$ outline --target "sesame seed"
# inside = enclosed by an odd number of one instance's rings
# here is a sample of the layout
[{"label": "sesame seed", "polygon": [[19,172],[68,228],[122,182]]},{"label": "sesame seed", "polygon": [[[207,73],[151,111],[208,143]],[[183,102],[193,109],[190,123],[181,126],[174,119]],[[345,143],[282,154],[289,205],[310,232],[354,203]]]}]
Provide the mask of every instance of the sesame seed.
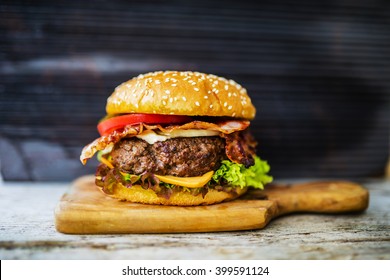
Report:
[{"label": "sesame seed", "polygon": [[177,76],[178,74],[177,73],[173,73],[172,76]]},{"label": "sesame seed", "polygon": [[194,88],[195,91],[199,91],[199,88]]},{"label": "sesame seed", "polygon": [[228,97],[231,97],[232,93],[230,91],[228,94]]},{"label": "sesame seed", "polygon": [[167,94],[170,94],[170,90],[165,90],[166,95]]},{"label": "sesame seed", "polygon": [[174,97],[174,101],[177,101],[177,97]]},{"label": "sesame seed", "polygon": [[160,84],[161,83],[160,80],[155,80],[156,85],[157,84]]},{"label": "sesame seed", "polygon": [[176,84],[171,84],[172,87],[176,87],[178,85]]},{"label": "sesame seed", "polygon": [[168,96],[165,95],[161,97],[164,99],[168,99]]},{"label": "sesame seed", "polygon": [[170,104],[171,103],[173,102],[173,98],[171,96],[169,99]]},{"label": "sesame seed", "polygon": [[166,105],[167,104],[165,100],[162,101],[163,105]]},{"label": "sesame seed", "polygon": [[196,106],[200,106],[200,104],[197,100],[195,103]]},{"label": "sesame seed", "polygon": [[204,99],[208,99],[208,96],[206,95],[205,94]]},{"label": "sesame seed", "polygon": [[186,101],[186,97],[182,96],[184,97],[182,97],[183,101]]},{"label": "sesame seed", "polygon": [[136,102],[135,107],[138,108],[138,104]]},{"label": "sesame seed", "polygon": [[228,90],[230,88],[228,87],[230,86],[226,85],[224,86],[225,90]]},{"label": "sesame seed", "polygon": [[169,76],[168,78],[165,79],[165,82],[169,82],[170,80]]},{"label": "sesame seed", "polygon": [[233,114],[232,112],[232,117],[235,117],[236,115],[235,111]]},{"label": "sesame seed", "polygon": [[212,109],[213,108],[213,104],[210,104],[209,108]]},{"label": "sesame seed", "polygon": [[215,90],[215,93],[218,94],[219,92],[219,90]]},{"label": "sesame seed", "polygon": [[234,91],[233,96],[235,96],[236,98],[237,94],[236,91],[235,93]]},{"label": "sesame seed", "polygon": [[233,86],[236,84],[233,80],[229,80],[229,84]]},{"label": "sesame seed", "polygon": [[228,110],[231,110],[232,108],[231,104],[228,108]]},{"label": "sesame seed", "polygon": [[227,106],[227,102],[225,102],[224,105],[225,108]]}]

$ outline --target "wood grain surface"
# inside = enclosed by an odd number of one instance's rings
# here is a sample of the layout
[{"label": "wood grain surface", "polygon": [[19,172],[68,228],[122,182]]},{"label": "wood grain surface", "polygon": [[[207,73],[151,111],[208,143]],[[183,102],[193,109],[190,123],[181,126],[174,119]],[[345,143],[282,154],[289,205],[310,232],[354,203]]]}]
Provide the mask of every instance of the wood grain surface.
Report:
[{"label": "wood grain surface", "polygon": [[[273,220],[263,229],[242,231],[197,233],[133,234],[62,234],[56,230],[54,222],[54,210],[64,193],[70,190],[70,183],[35,183],[17,182],[0,184],[0,203],[2,210],[0,217],[0,259],[7,259],[115,259],[120,260],[165,259],[169,260],[186,259],[219,260],[253,259],[257,260],[274,259],[390,259],[390,221],[389,217],[390,201],[390,180],[367,179],[357,181],[370,192],[370,207],[362,213],[342,214],[312,214],[308,213],[285,215]],[[290,179],[281,181],[277,183],[301,183],[305,180]]]},{"label": "wood grain surface", "polygon": [[160,233],[232,231],[254,229],[260,229],[266,226],[270,220],[278,216],[290,213],[308,212],[323,213],[341,213],[361,211],[368,207],[368,191],[356,183],[339,181],[306,183],[287,186],[270,186],[264,191],[256,191],[250,192],[240,199],[215,205],[187,207],[148,205],[124,202],[113,199],[101,193],[94,184],[94,176],[85,176],[76,180],[69,192],[62,197],[55,211],[56,230],[64,233],[83,234],[114,233]]}]

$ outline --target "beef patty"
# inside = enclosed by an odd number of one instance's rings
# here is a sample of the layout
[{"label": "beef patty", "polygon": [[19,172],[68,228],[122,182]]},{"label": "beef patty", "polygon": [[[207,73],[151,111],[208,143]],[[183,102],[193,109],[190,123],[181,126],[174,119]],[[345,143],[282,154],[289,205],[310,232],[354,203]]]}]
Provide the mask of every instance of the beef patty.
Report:
[{"label": "beef patty", "polygon": [[203,137],[181,138],[175,138],[160,142],[155,142],[152,146],[142,139],[132,138],[124,139],[117,143],[111,153],[113,165],[117,167],[122,171],[133,174],[140,174],[146,171],[161,175],[170,175],[184,177],[200,176],[209,171],[218,169],[221,161],[226,158],[225,149],[225,140],[219,137]]}]

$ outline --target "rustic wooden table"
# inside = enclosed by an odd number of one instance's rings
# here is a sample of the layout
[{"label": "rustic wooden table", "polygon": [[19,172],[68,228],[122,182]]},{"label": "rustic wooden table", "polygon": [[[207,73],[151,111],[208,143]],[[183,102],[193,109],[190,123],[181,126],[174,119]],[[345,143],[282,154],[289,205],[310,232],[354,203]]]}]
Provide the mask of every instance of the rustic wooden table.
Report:
[{"label": "rustic wooden table", "polygon": [[265,229],[252,231],[185,234],[139,234],[117,235],[65,235],[55,231],[53,211],[58,201],[70,185],[63,183],[4,183],[0,188],[0,259],[390,259],[390,180],[365,180],[361,182],[370,191],[370,205],[366,213],[343,215],[324,215],[304,214],[284,216],[272,221]]}]

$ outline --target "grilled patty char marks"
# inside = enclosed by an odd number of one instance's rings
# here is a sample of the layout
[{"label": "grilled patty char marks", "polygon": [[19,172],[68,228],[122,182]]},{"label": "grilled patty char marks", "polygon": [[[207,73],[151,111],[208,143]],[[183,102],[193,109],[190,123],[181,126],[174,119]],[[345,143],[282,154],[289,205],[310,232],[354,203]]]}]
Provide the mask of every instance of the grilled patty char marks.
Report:
[{"label": "grilled patty char marks", "polygon": [[149,172],[160,175],[170,175],[184,177],[200,176],[211,170],[215,170],[219,168],[221,160],[226,159],[225,146],[225,139],[218,137],[203,137],[181,138],[174,138],[161,142],[157,142],[152,145],[136,137],[124,139],[117,143],[111,153],[113,165],[118,167],[121,171],[133,174],[140,174],[144,172]]}]

